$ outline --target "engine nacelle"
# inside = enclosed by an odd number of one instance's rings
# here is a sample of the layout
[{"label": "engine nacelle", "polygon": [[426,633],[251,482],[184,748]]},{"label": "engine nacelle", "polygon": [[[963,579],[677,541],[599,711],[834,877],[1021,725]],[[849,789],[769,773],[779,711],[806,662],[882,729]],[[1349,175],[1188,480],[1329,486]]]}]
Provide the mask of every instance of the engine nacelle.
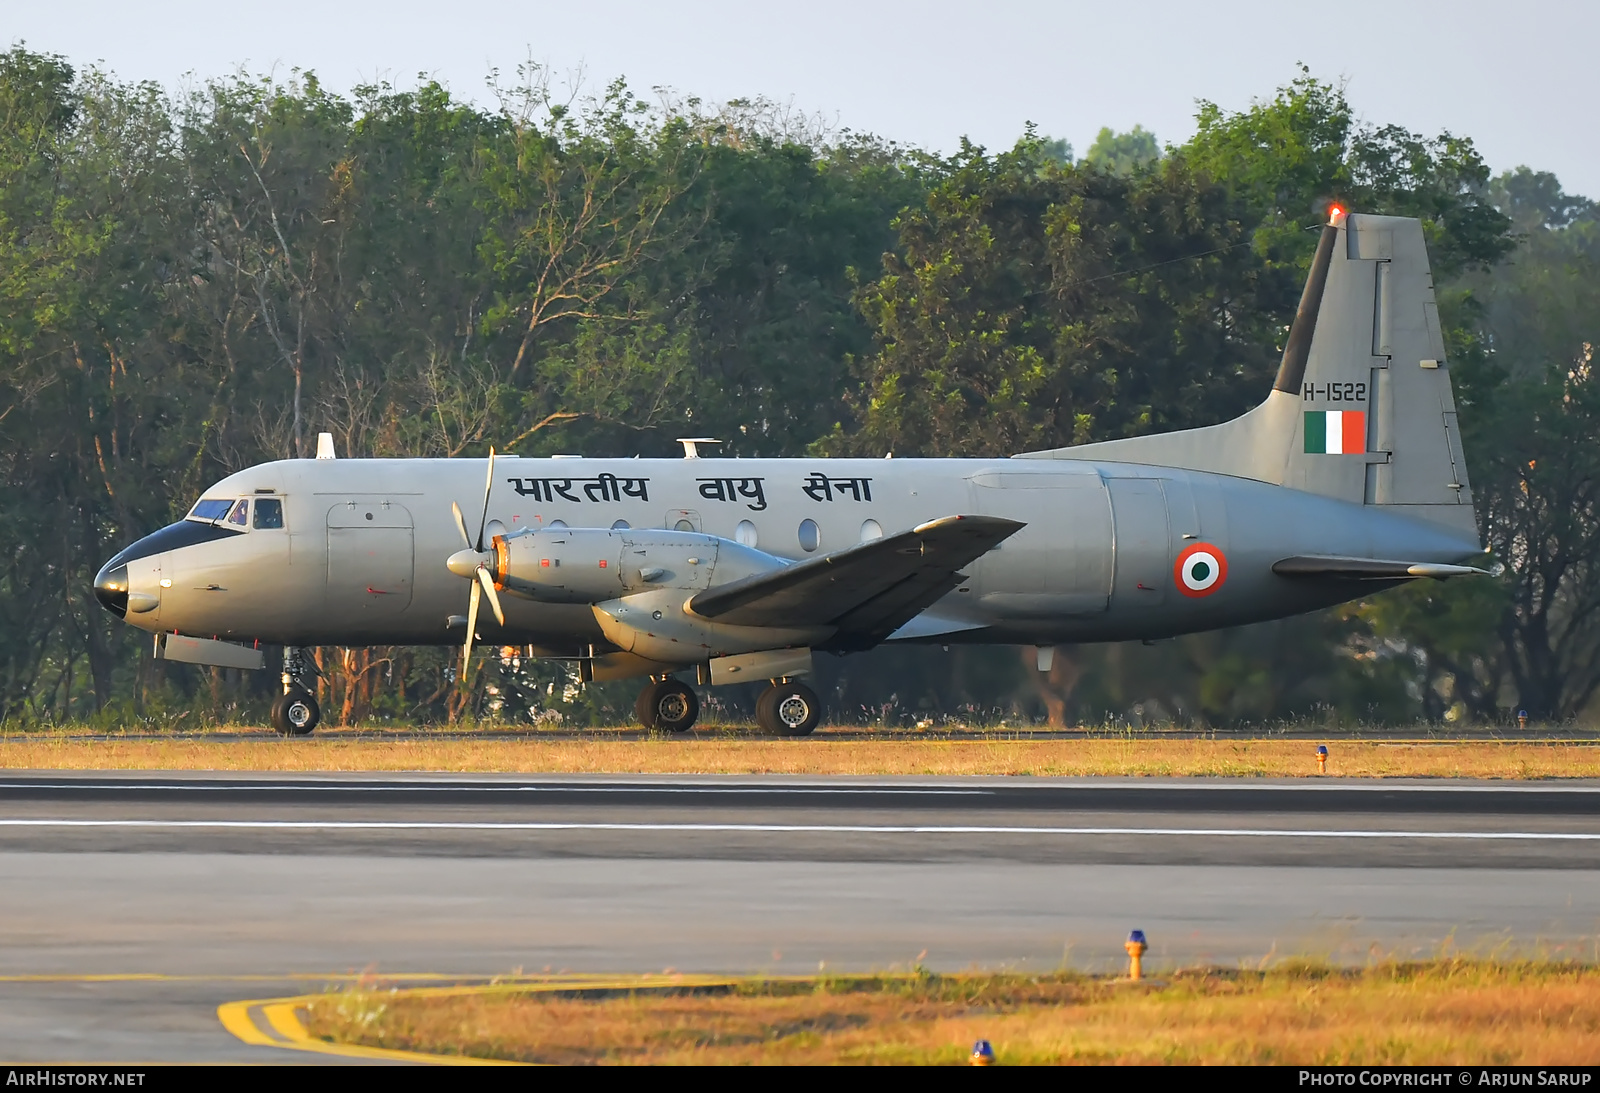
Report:
[{"label": "engine nacelle", "polygon": [[710,534],[655,529],[541,528],[494,537],[494,576],[497,589],[541,602],[594,604],[663,587],[691,592],[785,565],[781,559]]},{"label": "engine nacelle", "polygon": [[624,593],[621,533],[604,529],[558,529],[523,530],[492,539],[495,556],[494,574],[496,589],[543,602],[568,603],[593,603]]},{"label": "engine nacelle", "polygon": [[790,646],[809,646],[823,641],[835,631],[833,627],[784,628],[739,626],[716,622],[690,614],[685,607],[694,592],[673,588],[660,588],[593,605],[594,616],[606,638],[621,649],[652,661],[688,665],[723,656]]}]

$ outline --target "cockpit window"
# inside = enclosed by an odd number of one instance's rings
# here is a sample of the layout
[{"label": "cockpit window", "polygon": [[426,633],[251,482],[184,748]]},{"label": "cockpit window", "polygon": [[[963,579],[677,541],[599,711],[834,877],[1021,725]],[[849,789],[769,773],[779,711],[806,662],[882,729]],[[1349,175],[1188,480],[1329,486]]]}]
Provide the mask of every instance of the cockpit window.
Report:
[{"label": "cockpit window", "polygon": [[227,518],[229,523],[241,526],[246,526],[248,522],[248,515],[249,503],[248,499],[240,499],[234,506],[232,511]]},{"label": "cockpit window", "polygon": [[233,504],[232,499],[203,499],[197,502],[189,515],[191,519],[214,521],[224,518],[228,513]]},{"label": "cockpit window", "polygon": [[283,513],[281,500],[272,498],[256,498],[255,503],[253,526],[258,529],[277,529],[283,527]]}]

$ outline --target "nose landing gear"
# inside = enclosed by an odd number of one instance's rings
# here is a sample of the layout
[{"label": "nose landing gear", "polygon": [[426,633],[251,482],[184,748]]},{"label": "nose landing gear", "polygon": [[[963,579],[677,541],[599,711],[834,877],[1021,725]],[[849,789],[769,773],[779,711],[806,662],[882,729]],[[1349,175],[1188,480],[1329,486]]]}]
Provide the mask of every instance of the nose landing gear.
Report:
[{"label": "nose landing gear", "polygon": [[282,735],[291,736],[309,735],[320,721],[320,709],[312,689],[304,681],[315,673],[307,663],[303,650],[298,647],[286,647],[284,651],[284,668],[282,678],[284,693],[274,701],[271,711],[271,721],[276,731]]},{"label": "nose landing gear", "polygon": [[650,682],[640,693],[635,706],[636,719],[647,730],[675,733],[687,732],[696,721],[699,711],[699,703],[694,691],[682,682],[668,677]]}]

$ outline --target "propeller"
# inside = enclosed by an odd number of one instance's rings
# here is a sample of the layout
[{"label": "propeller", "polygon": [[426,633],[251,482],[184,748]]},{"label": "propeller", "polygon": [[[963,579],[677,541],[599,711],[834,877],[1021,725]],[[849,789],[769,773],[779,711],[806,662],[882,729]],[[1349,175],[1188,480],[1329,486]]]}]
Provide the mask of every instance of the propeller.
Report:
[{"label": "propeller", "polygon": [[455,574],[471,580],[466,636],[464,645],[461,679],[467,678],[482,596],[487,596],[490,608],[498,623],[503,627],[506,620],[494,584],[491,567],[495,559],[493,553],[485,550],[484,540],[493,481],[494,451],[491,446],[489,453],[486,485],[479,530],[475,541],[469,534],[465,518],[458,503],[452,502],[451,508],[455,523],[465,547],[447,559],[447,567]]}]

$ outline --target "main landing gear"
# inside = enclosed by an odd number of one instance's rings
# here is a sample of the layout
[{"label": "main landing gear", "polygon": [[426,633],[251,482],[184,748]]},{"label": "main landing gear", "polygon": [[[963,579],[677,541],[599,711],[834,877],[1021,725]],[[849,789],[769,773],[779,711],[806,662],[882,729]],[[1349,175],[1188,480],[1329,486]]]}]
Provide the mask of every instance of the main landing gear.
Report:
[{"label": "main landing gear", "polygon": [[771,733],[788,736],[805,736],[813,732],[819,722],[821,709],[818,697],[812,689],[801,683],[786,679],[774,681],[757,700],[757,721],[762,729]]},{"label": "main landing gear", "polygon": [[[804,684],[786,679],[775,680],[757,700],[757,722],[768,733],[787,736],[803,736],[811,734],[820,720],[821,706],[816,693]],[[692,688],[670,676],[651,680],[641,691],[635,705],[636,720],[647,730],[677,734],[687,732],[694,724],[699,714],[699,702]]]},{"label": "main landing gear", "polygon": [[640,724],[648,730],[675,733],[687,732],[696,721],[699,711],[699,703],[694,691],[684,683],[670,677],[651,680],[641,692],[636,701],[635,714]]},{"label": "main landing gear", "polygon": [[315,669],[310,666],[301,647],[286,647],[284,651],[284,664],[282,678],[284,692],[274,701],[271,711],[272,724],[278,733],[288,736],[308,736],[320,721],[320,709],[313,691]]}]

